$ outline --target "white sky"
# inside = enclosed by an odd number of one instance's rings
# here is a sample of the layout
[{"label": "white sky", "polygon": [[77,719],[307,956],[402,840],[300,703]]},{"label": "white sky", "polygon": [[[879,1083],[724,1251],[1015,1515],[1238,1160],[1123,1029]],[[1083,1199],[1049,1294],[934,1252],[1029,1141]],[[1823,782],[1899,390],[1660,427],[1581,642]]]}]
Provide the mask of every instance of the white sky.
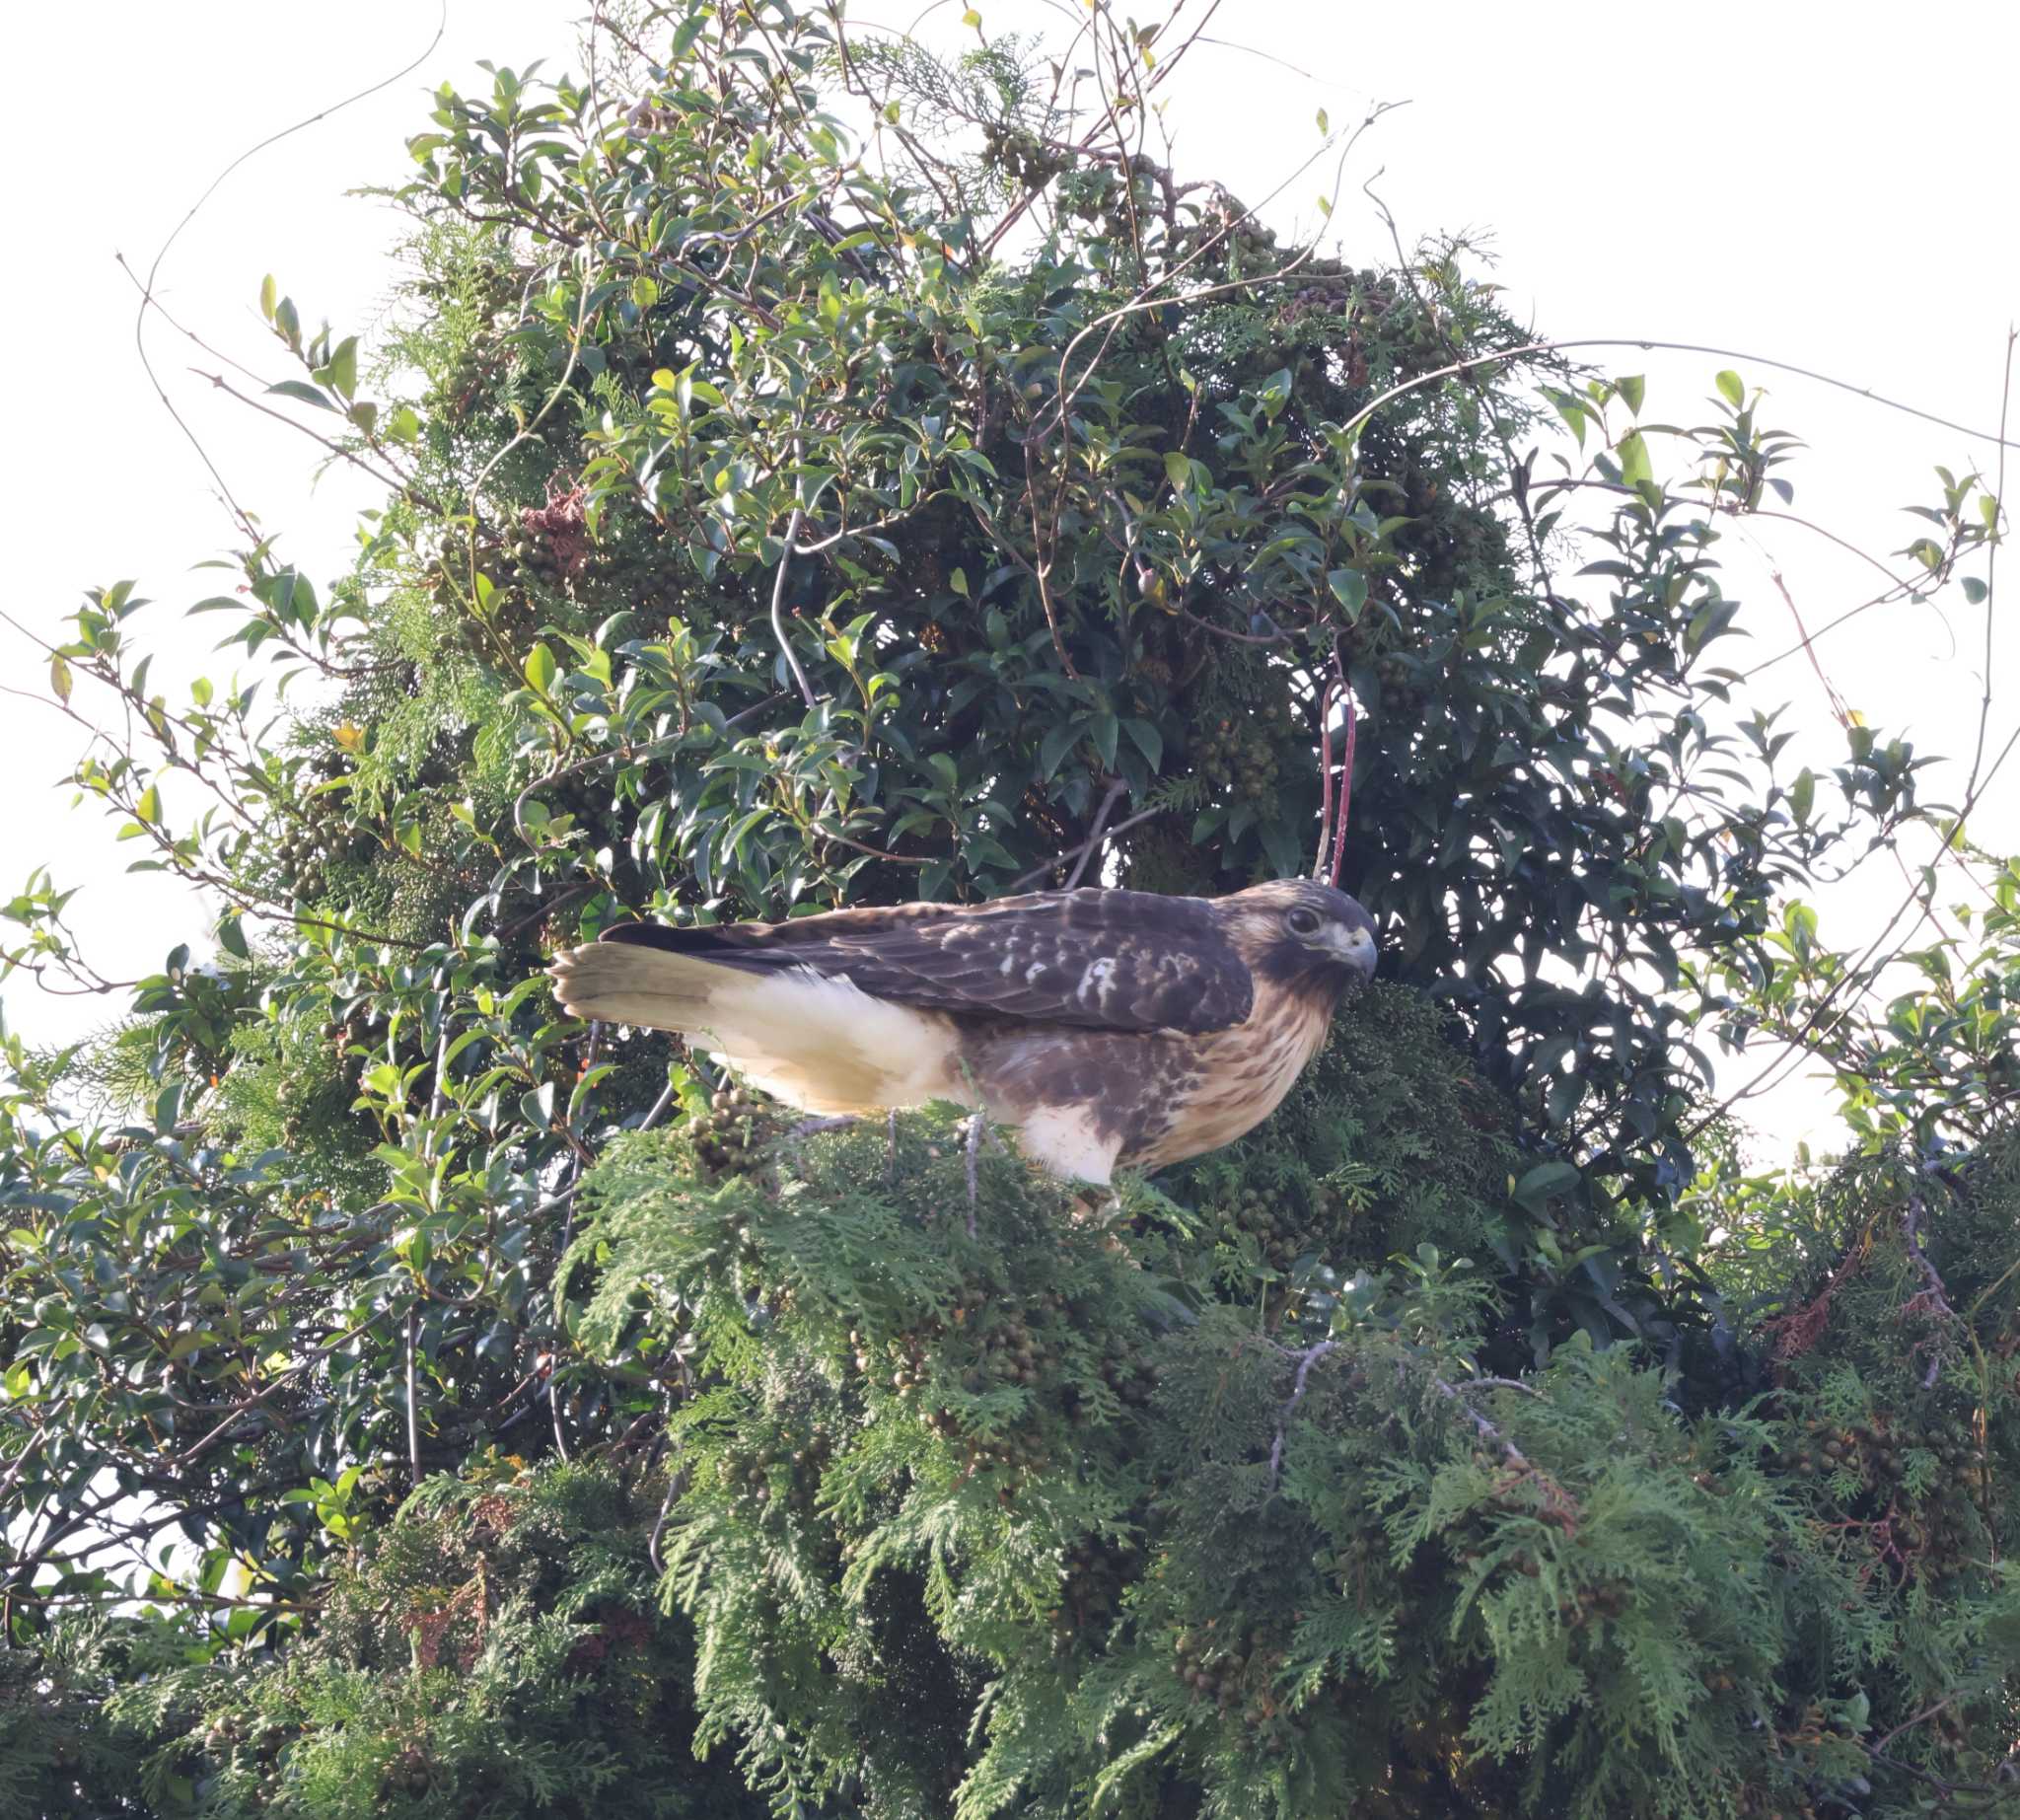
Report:
[{"label": "white sky", "polygon": [[[1996,424],[2005,328],[2020,310],[2020,138],[2010,125],[2020,10],[1989,0],[1911,17],[1873,5],[1783,5],[1711,15],[1594,4],[1350,7],[1335,0],[1227,0],[1170,89],[1180,167],[1260,197],[1314,147],[1320,107],[1337,126],[1379,101],[1407,101],[1364,140],[1333,225],[1349,258],[1383,260],[1387,236],[1356,187],[1373,174],[1405,236],[1465,228],[1492,233],[1511,308],[1552,336],[1626,335],[1708,343],[1790,359],[1978,427]],[[435,27],[431,0],[353,0],[340,17],[229,0],[191,8],[107,0],[87,12],[41,11],[7,32],[18,65],[48,72],[16,92],[17,216],[14,267],[0,298],[17,430],[5,443],[15,531],[6,609],[50,635],[85,586],[137,576],[166,685],[204,671],[215,620],[180,621],[180,610],[231,578],[189,566],[230,546],[230,527],[181,437],[148,390],[132,349],[133,291],[112,260],[122,251],[140,269],[219,169],[253,141],[388,74],[422,48]],[[255,300],[269,269],[310,320],[367,328],[391,281],[389,213],[345,188],[400,179],[436,81],[477,82],[474,61],[574,63],[572,0],[451,0],[446,37],[413,76],[266,151],[228,182],[170,255],[160,294],[204,338],[279,378]],[[1647,416],[1696,422],[1714,369],[1738,363],[1813,446],[1795,474],[1798,507],[1884,555],[1917,533],[1896,507],[1931,498],[1933,463],[1993,471],[1989,446],[1738,361],[1622,351],[1611,370],[1648,374]],[[178,940],[200,941],[207,918],[159,876],[128,877],[108,824],[55,789],[82,737],[55,715],[0,695],[7,895],[43,859],[81,892],[72,913],[98,966],[116,977],[153,970]],[[1868,721],[1944,754],[1968,750],[1981,686],[1983,622],[1957,605],[1865,615],[1822,647],[1835,683]],[[246,503],[314,573],[340,563],[361,493],[336,474],[310,490],[312,447],[212,393],[183,369],[206,361],[157,323],[150,339],[168,386]],[[1762,528],[1813,627],[1866,596],[1865,577],[1807,533]],[[80,1035],[119,1007],[45,997],[18,982],[4,995],[9,1021],[39,1040]],[[1820,770],[1843,751],[1815,680],[1798,660],[1771,674]],[[1769,1157],[1819,1129],[1821,1096],[1798,1086],[1760,1112]],[[1788,642],[1787,613],[1766,580],[1734,568],[1759,656]],[[2019,778],[2006,775],[1980,809],[1974,833],[1986,846],[2020,852]],[[1826,935],[1848,934],[1901,893],[1875,866],[1873,881],[1826,904]],[[1994,746],[2020,721],[2020,643],[1995,653]],[[983,0],[989,33],[1070,18],[1069,5]],[[1318,172],[1292,185],[1272,218],[1280,228],[1317,223]],[[35,687],[42,660],[0,626],[9,684]],[[861,19],[902,27],[913,12],[866,4]],[[938,9],[929,29],[951,32],[960,5]]]}]

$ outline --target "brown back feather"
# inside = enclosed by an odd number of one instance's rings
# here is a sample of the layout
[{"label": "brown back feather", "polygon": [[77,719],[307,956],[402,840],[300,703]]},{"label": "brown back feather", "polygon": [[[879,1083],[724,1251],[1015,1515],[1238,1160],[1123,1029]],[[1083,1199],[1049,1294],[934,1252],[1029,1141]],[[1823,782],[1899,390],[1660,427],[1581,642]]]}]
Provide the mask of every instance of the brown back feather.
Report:
[{"label": "brown back feather", "polygon": [[1240,1023],[1253,1007],[1253,980],[1207,900],[1145,893],[1089,889],[1007,898],[975,907],[940,904],[846,910],[770,924],[748,923],[677,929],[639,922],[608,930],[602,940],[636,944],[754,973],[804,967],[824,976],[846,978],[863,991],[894,1001],[947,1012],[1116,1030],[1202,1033]]}]

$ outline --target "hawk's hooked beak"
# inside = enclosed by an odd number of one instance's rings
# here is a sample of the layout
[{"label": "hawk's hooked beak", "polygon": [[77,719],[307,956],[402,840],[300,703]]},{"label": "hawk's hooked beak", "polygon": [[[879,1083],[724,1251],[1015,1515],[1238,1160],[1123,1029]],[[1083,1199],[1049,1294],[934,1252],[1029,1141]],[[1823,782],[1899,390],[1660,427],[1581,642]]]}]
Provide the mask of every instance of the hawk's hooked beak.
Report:
[{"label": "hawk's hooked beak", "polygon": [[1325,946],[1329,954],[1354,971],[1363,983],[1373,978],[1377,967],[1377,952],[1374,938],[1367,930],[1334,925],[1326,931]]}]

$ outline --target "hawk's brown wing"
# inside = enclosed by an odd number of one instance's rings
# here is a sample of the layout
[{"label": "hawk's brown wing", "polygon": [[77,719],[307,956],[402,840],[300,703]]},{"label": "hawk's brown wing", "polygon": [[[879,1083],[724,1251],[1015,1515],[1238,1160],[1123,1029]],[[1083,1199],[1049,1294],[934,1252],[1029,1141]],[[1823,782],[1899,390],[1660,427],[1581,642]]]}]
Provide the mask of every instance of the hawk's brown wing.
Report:
[{"label": "hawk's brown wing", "polygon": [[1126,891],[1080,890],[1010,898],[975,907],[929,905],[842,910],[772,924],[748,923],[678,929],[640,922],[610,929],[602,938],[758,974],[804,968],[824,976],[845,978],[867,994],[926,1009],[1118,1030],[1207,1032],[1241,1022],[1253,1008],[1253,980],[1205,900]]}]

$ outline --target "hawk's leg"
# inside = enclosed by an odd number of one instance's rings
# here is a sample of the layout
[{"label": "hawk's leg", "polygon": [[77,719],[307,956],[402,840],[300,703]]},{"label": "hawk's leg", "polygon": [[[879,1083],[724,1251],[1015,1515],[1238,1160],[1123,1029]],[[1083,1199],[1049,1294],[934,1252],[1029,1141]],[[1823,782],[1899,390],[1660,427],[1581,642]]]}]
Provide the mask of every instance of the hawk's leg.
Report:
[{"label": "hawk's leg", "polygon": [[898,1110],[894,1107],[888,1112],[887,1121],[886,1173],[887,1184],[895,1182],[897,1169],[898,1141]]}]

